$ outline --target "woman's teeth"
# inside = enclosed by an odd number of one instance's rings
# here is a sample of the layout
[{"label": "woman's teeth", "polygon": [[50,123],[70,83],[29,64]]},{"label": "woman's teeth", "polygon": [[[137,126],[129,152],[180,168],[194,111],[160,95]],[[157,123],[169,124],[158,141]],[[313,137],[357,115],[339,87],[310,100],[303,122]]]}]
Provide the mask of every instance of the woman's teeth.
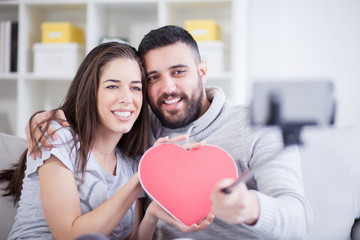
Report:
[{"label": "woman's teeth", "polygon": [[129,112],[113,112],[114,114],[122,118],[124,118],[129,117],[131,113]]}]

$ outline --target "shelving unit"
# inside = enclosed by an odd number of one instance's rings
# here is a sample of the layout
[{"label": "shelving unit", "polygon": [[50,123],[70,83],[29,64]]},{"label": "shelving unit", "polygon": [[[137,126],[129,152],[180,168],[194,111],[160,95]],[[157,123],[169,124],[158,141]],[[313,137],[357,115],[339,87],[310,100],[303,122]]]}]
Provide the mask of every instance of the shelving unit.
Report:
[{"label": "shelving unit", "polygon": [[244,81],[245,76],[237,73],[235,78],[234,67],[229,63],[240,58],[236,55],[244,54],[245,50],[244,45],[234,44],[234,40],[238,41],[238,37],[234,39],[234,33],[239,34],[236,26],[241,26],[243,18],[237,16],[241,9],[234,10],[234,8],[243,7],[246,0],[199,0],[195,1],[185,0],[54,0],[0,0],[0,20],[19,21],[18,61],[18,73],[0,74],[0,126],[9,128],[8,133],[24,137],[24,128],[31,115],[38,110],[55,108],[60,105],[73,76],[39,76],[33,72],[33,45],[41,41],[41,31],[40,27],[42,22],[61,21],[67,21],[83,29],[86,37],[85,49],[87,53],[99,43],[102,37],[120,37],[126,39],[136,48],[144,35],[152,29],[169,24],[183,26],[186,19],[214,19],[220,25],[223,42],[228,53],[225,57],[226,68],[224,73],[210,74],[206,85],[216,85],[223,88],[229,99],[236,99],[234,94],[233,87],[239,84],[237,80]]}]

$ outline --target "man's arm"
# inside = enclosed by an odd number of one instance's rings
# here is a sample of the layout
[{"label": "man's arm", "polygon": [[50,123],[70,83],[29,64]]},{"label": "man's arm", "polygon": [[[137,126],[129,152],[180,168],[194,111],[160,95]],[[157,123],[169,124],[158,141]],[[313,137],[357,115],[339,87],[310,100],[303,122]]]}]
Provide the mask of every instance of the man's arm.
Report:
[{"label": "man's arm", "polygon": [[[46,120],[50,118],[53,112],[49,110],[47,111],[41,112],[33,116],[30,120],[28,124],[25,128],[25,132],[26,134],[28,151],[31,153],[31,156],[35,161],[36,157],[41,157],[42,152],[41,151],[40,146],[42,146],[49,150],[53,147],[48,140],[44,136],[42,129],[45,129]],[[59,119],[63,119],[65,121],[58,122],[63,126],[68,126],[64,112],[61,110],[56,110],[55,117]],[[46,132],[53,140],[57,140],[58,136],[56,132],[50,124]]]}]

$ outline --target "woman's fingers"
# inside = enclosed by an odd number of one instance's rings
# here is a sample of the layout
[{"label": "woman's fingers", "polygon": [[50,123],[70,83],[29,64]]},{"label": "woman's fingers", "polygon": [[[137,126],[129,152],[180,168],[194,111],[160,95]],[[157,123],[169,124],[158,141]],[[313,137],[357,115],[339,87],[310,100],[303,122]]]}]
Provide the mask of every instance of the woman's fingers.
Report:
[{"label": "woman's fingers", "polygon": [[204,230],[204,229],[212,223],[215,217],[216,216],[212,213],[211,213],[207,215],[206,218],[197,224],[197,228],[196,231]]},{"label": "woman's fingers", "polygon": [[197,224],[193,224],[189,226],[187,226],[177,220],[173,217],[166,211],[162,208],[155,202],[153,201],[150,205],[148,209],[148,211],[150,211],[152,215],[156,216],[156,218],[161,219],[166,222],[178,228],[179,229],[183,232],[188,232],[199,231],[204,229],[210,224],[211,224],[214,218],[214,214],[210,213],[206,218]]}]

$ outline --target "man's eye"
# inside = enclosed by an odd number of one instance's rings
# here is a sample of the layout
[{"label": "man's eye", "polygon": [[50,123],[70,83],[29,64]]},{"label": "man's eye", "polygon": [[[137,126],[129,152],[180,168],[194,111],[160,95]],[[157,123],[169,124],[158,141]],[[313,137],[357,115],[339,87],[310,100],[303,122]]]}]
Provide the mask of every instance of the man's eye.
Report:
[{"label": "man's eye", "polygon": [[154,76],[150,76],[148,77],[148,81],[150,81],[155,80],[159,78],[159,76],[155,75]]},{"label": "man's eye", "polygon": [[182,74],[185,73],[185,70],[177,70],[173,73],[176,75]]}]

